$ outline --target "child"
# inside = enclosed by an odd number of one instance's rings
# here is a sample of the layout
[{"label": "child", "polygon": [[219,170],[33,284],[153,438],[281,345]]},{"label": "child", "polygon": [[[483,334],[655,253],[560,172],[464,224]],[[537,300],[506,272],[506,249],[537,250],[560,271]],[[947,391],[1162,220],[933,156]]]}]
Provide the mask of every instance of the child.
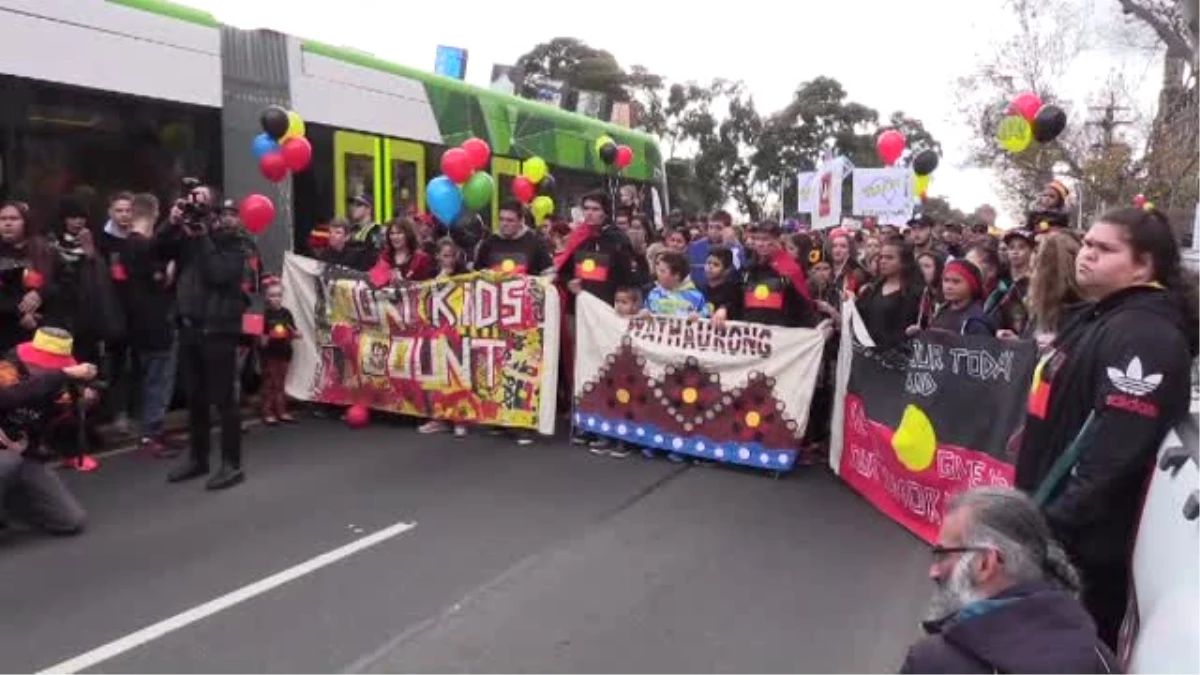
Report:
[{"label": "child", "polygon": [[[614,307],[620,317],[629,319],[636,318],[643,304],[642,291],[638,286],[629,286],[617,289],[614,299]],[[632,446],[626,442],[604,437],[597,437],[588,444],[589,451],[597,455],[606,455],[616,458],[625,458],[631,455],[633,450]]]},{"label": "child", "polygon": [[[465,257],[455,242],[446,236],[437,242],[435,259],[438,267],[437,279],[443,279],[462,274],[467,272]],[[450,424],[442,420],[431,419],[418,426],[418,433],[425,434],[443,433],[451,428]],[[467,425],[459,423],[453,423],[452,428],[455,437],[461,438],[467,436]]]},{"label": "child", "polygon": [[937,310],[930,324],[930,329],[947,331],[966,335],[993,335],[996,329],[990,318],[986,315],[983,308],[984,286],[982,275],[976,266],[964,259],[955,259],[946,264],[942,277],[942,292],[945,301]]},{"label": "child", "polygon": [[685,317],[710,316],[704,294],[696,288],[690,277],[690,265],[683,253],[671,250],[661,254],[655,265],[656,284],[647,297],[643,315],[654,315],[676,317]]},{"label": "child", "polygon": [[284,386],[293,350],[292,341],[300,337],[293,315],[283,304],[283,289],[278,277],[268,277],[264,282],[265,290],[264,335],[260,336],[260,357],[263,375],[262,406],[262,419],[265,424],[274,425],[280,422],[296,422],[295,418],[287,412],[284,390]]},{"label": "child", "polygon": [[743,297],[743,290],[740,278],[734,267],[734,258],[732,250],[725,245],[711,247],[705,266],[706,285],[702,292],[707,300],[707,311],[718,326],[727,320],[740,320]]}]

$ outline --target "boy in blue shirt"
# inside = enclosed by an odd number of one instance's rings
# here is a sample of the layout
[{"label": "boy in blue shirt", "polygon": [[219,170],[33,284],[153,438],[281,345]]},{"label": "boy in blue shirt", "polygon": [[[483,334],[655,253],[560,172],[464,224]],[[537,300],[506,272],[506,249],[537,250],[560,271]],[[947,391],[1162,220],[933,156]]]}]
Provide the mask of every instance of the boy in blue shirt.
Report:
[{"label": "boy in blue shirt", "polygon": [[651,315],[678,317],[708,317],[709,313],[705,296],[696,286],[690,277],[690,266],[686,257],[679,252],[669,251],[659,255],[655,265],[656,285],[647,296],[643,315]]}]

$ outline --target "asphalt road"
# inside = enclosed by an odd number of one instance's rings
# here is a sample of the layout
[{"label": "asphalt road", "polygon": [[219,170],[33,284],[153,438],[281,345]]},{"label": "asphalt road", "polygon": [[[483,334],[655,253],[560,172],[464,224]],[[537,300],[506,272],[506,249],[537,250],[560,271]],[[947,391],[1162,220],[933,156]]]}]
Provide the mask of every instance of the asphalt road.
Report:
[{"label": "asphalt road", "polygon": [[[526,448],[492,437],[421,437],[408,428],[379,425],[353,432],[334,422],[306,421],[299,426],[256,431],[247,438],[248,482],[223,494],[206,493],[200,484],[168,485],[163,479],[169,465],[132,454],[111,458],[95,474],[68,477],[91,514],[91,528],[79,538],[57,539],[10,531],[0,535],[0,672],[36,671],[90,653],[90,672],[469,672],[894,671],[917,632],[917,619],[928,593],[925,546],[871,508],[823,468],[806,468],[780,480],[745,471],[595,457],[558,439]],[[214,611],[212,601],[263,579],[278,580],[285,569],[297,577]],[[383,531],[384,540],[323,565],[312,559]]]}]

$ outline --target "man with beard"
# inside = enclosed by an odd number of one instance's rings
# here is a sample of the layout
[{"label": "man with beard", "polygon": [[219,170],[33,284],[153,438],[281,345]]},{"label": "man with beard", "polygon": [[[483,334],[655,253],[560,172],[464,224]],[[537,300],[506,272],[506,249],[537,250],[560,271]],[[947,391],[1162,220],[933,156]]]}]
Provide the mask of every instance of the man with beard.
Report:
[{"label": "man with beard", "polygon": [[1076,597],[1081,581],[1032,500],[1016,489],[984,486],[961,494],[948,504],[929,574],[936,587],[923,626],[928,634],[910,648],[900,673],[1101,673],[1120,672],[1115,658],[1097,635],[1095,624]]},{"label": "man with beard", "polygon": [[934,222],[932,218],[926,215],[922,215],[909,221],[911,243],[913,247],[914,256],[918,256],[924,253],[943,253],[938,250],[933,237]]}]

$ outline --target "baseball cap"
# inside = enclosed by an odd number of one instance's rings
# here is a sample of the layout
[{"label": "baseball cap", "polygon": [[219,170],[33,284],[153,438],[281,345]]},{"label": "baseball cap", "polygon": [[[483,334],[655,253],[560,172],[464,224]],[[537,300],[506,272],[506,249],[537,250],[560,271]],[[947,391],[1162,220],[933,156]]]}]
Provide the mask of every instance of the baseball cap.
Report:
[{"label": "baseball cap", "polygon": [[373,202],[369,194],[363,193],[359,193],[351,198],[349,202],[353,204],[361,204],[369,207],[373,207]]}]

